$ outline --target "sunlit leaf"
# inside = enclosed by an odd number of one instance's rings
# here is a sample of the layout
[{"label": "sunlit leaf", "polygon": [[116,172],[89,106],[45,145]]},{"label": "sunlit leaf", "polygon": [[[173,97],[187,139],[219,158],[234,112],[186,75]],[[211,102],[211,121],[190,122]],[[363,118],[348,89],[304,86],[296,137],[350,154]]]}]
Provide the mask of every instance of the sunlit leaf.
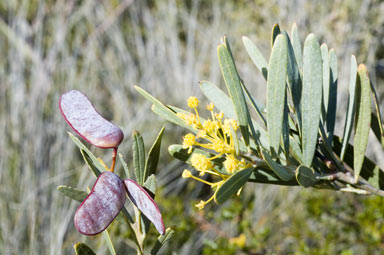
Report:
[{"label": "sunlit leaf", "polygon": [[145,149],[143,139],[139,132],[135,130],[134,130],[132,135],[133,139],[132,149],[133,151],[133,164],[134,170],[138,183],[143,184],[144,184],[145,158]]},{"label": "sunlit leaf", "polygon": [[304,45],[303,81],[302,98],[301,96],[302,108],[302,136],[303,158],[303,164],[309,167],[311,166],[317,142],[318,131],[321,112],[322,92],[322,63],[320,46],[316,37],[311,33],[306,39]]}]

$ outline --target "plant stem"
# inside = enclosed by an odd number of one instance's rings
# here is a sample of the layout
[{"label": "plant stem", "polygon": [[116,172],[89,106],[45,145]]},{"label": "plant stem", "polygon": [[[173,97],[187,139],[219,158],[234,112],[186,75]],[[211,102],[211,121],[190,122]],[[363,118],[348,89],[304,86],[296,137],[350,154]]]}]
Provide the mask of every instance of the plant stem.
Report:
[{"label": "plant stem", "polygon": [[115,165],[116,161],[117,152],[118,148],[116,147],[114,148],[113,149],[112,160],[112,164],[110,168],[110,171],[113,172],[114,172]]}]

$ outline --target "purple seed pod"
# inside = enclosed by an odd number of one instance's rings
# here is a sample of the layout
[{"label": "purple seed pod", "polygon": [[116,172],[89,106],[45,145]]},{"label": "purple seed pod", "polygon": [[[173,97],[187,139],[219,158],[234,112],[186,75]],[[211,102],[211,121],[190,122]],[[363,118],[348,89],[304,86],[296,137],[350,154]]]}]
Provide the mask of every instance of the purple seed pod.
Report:
[{"label": "purple seed pod", "polygon": [[124,179],[124,183],[127,189],[128,195],[130,199],[136,206],[154,225],[158,232],[163,236],[165,232],[165,227],[163,221],[158,205],[156,203],[148,193],[136,182],[130,179]]},{"label": "purple seed pod", "polygon": [[77,134],[89,143],[100,148],[117,148],[123,139],[124,135],[121,129],[105,119],[98,113],[85,95],[77,90],[71,90],[61,95],[59,102],[59,107],[62,114],[66,121]]},{"label": "purple seed pod", "polygon": [[85,235],[95,235],[105,230],[119,213],[124,205],[126,198],[124,183],[116,174],[107,171],[100,174],[92,188],[92,190],[78,208],[74,217],[74,225],[79,232]]}]

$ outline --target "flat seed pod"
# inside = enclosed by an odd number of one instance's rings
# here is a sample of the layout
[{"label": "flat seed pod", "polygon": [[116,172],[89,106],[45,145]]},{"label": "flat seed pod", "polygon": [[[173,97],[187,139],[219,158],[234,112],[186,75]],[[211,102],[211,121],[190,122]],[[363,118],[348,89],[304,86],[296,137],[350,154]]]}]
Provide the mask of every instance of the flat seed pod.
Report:
[{"label": "flat seed pod", "polygon": [[123,139],[124,135],[121,129],[104,118],[98,113],[85,95],[76,90],[71,90],[61,95],[59,102],[59,107],[62,114],[66,121],[77,134],[89,143],[100,148],[117,148]]},{"label": "flat seed pod", "polygon": [[163,236],[165,232],[165,228],[161,214],[157,204],[147,192],[136,182],[130,179],[125,179],[124,182],[127,189],[128,195],[130,199],[136,206],[154,225],[158,232]]},{"label": "flat seed pod", "polygon": [[107,171],[100,174],[89,194],[77,209],[74,219],[74,225],[79,232],[85,235],[95,235],[105,230],[114,219],[118,215],[124,204],[126,199],[125,189],[123,181],[114,173]]}]

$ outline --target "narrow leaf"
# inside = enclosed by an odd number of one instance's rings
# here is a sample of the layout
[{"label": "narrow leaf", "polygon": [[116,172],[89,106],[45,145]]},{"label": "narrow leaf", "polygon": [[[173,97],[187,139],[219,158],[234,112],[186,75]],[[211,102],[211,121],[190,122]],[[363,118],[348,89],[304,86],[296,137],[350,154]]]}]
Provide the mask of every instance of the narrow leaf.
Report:
[{"label": "narrow leaf", "polygon": [[358,178],[362,167],[367,146],[370,127],[371,117],[371,93],[370,82],[367,69],[362,63],[358,68],[358,74],[356,86],[355,97],[356,101],[355,102],[356,107],[355,126],[354,149],[354,170],[355,182]]},{"label": "narrow leaf", "polygon": [[64,194],[66,196],[70,198],[79,202],[82,202],[87,196],[88,195],[87,192],[69,186],[61,185],[57,187],[57,190]]},{"label": "narrow leaf", "polygon": [[82,154],[85,161],[93,173],[97,176],[103,171],[106,169],[104,167],[99,161],[93,154],[79,139],[69,132],[68,133],[68,134],[70,138],[80,150],[81,154]]},{"label": "narrow leaf", "polygon": [[239,125],[245,144],[248,145],[249,143],[248,120],[249,114],[245,99],[242,88],[241,83],[229,45],[228,41],[225,36],[222,43],[218,46],[217,50],[220,67],[226,86],[233,104]]},{"label": "narrow leaf", "polygon": [[76,242],[78,243],[75,243],[73,247],[74,247],[75,253],[77,255],[96,255],[92,250],[92,249],[85,244],[80,242]]},{"label": "narrow leaf", "polygon": [[175,232],[173,229],[169,228],[167,228],[165,234],[159,236],[156,242],[151,250],[151,255],[156,255],[163,245],[171,239],[173,238]]},{"label": "narrow leaf", "polygon": [[316,176],[313,170],[309,168],[304,165],[300,165],[296,170],[296,178],[299,184],[305,188],[310,187],[316,184],[318,181],[316,178]]},{"label": "narrow leaf", "polygon": [[327,129],[328,143],[330,144],[332,143],[335,126],[336,119],[337,101],[337,92],[338,74],[337,57],[334,49],[331,49],[329,53],[330,78],[330,84],[329,97],[327,115]]},{"label": "narrow leaf", "polygon": [[155,174],[157,167],[159,159],[162,138],[165,128],[163,127],[160,131],[149,152],[148,155],[145,165],[144,178],[143,180],[145,181],[149,175]]},{"label": "narrow leaf", "polygon": [[303,66],[303,62],[302,49],[301,41],[299,35],[296,23],[294,23],[292,27],[291,32],[292,44],[295,55],[296,61],[300,70],[302,70]]},{"label": "narrow leaf", "polygon": [[375,114],[373,113],[371,113],[371,128],[373,132],[377,139],[382,145],[384,148],[384,134],[382,133],[383,127],[383,126],[379,121],[379,120]]},{"label": "narrow leaf", "polygon": [[378,129],[378,130],[380,133],[381,134],[377,136],[377,138],[383,147],[384,149],[384,130],[381,115],[379,104],[379,101],[376,89],[373,83],[371,81],[371,89],[373,93],[373,96],[376,113],[377,117],[373,118],[378,122],[372,122],[372,127],[371,125],[372,130]]},{"label": "narrow leaf", "polygon": [[284,112],[284,106],[286,93],[285,84],[287,72],[288,58],[288,47],[286,38],[282,35],[278,35],[276,39],[275,43],[272,49],[268,70],[267,89],[267,126],[270,146],[277,154],[279,150],[280,141],[281,137],[283,120]]},{"label": "narrow leaf", "polygon": [[246,50],[252,61],[256,66],[258,70],[262,73],[262,74],[266,81],[267,79],[268,68],[268,64],[267,62],[259,50],[256,46],[248,37],[244,36],[242,38],[244,46],[245,46]]},{"label": "narrow leaf", "polygon": [[282,34],[284,35],[287,41],[288,45],[288,57],[287,78],[288,84],[290,87],[291,94],[293,102],[295,108],[295,112],[297,116],[297,120],[300,126],[301,126],[301,113],[300,104],[301,100],[302,84],[299,67],[298,67],[293,47],[289,38],[288,34],[284,31]]},{"label": "narrow leaf", "polygon": [[152,109],[155,113],[169,121],[177,125],[181,126],[185,128],[190,128],[189,126],[185,124],[185,122],[178,117],[175,112],[170,109],[161,102],[147,92],[141,88],[135,85],[135,89],[143,96],[149,101],[153,104]]},{"label": "narrow leaf", "polygon": [[343,135],[343,139],[341,152],[340,157],[341,161],[345,160],[344,159],[346,147],[348,143],[353,127],[354,118],[355,112],[355,89],[356,85],[357,69],[357,64],[356,59],[354,55],[352,55],[351,58],[350,81],[349,79],[349,90],[348,105],[345,122]]},{"label": "narrow leaf", "polygon": [[151,175],[147,178],[145,184],[144,182],[144,187],[154,195],[156,191],[157,187],[157,182],[156,178],[154,174]]},{"label": "narrow leaf", "polygon": [[278,24],[274,24],[273,29],[272,27],[271,40],[271,47],[273,48],[275,41],[277,37],[281,32],[280,28]]},{"label": "narrow leaf", "polygon": [[134,170],[138,183],[142,185],[144,184],[145,158],[145,149],[143,139],[139,132],[135,130],[134,130],[132,135],[133,139],[133,143],[132,147],[133,153],[133,164]]},{"label": "narrow leaf", "polygon": [[248,180],[252,172],[253,168],[246,168],[235,173],[224,182],[218,189],[215,194],[214,200],[219,204],[220,204],[224,202],[230,197],[238,191]]},{"label": "narrow leaf", "polygon": [[322,120],[324,124],[326,123],[327,119],[327,114],[329,101],[330,91],[330,76],[329,57],[329,53],[328,48],[326,44],[322,44],[321,47],[321,52],[323,67],[323,87],[322,114]]},{"label": "narrow leaf", "polygon": [[253,171],[248,181],[249,182],[261,183],[268,184],[278,185],[291,186],[297,186],[298,184],[295,178],[289,181],[284,181],[279,178],[276,174],[269,169],[269,167],[258,167],[253,170]]},{"label": "narrow leaf", "polygon": [[125,173],[127,177],[128,178],[132,178],[133,174],[129,169],[127,164],[123,157],[123,156],[120,152],[119,154],[119,158],[122,165]]},{"label": "narrow leaf", "polygon": [[109,250],[111,254],[112,255],[116,255],[116,251],[113,244],[109,234],[107,230],[105,231],[103,231],[103,235],[106,242]]},{"label": "narrow leaf", "polygon": [[285,181],[289,181],[293,179],[294,178],[294,174],[293,171],[286,167],[284,167],[273,160],[269,154],[265,151],[263,151],[263,156],[265,160],[268,165],[281,180]]},{"label": "narrow leaf", "polygon": [[303,164],[310,168],[316,147],[321,112],[322,92],[322,77],[323,73],[322,68],[322,63],[320,46],[316,37],[311,33],[306,39],[304,44],[303,82],[302,97],[302,136],[303,158]]},{"label": "narrow leaf", "polygon": [[225,116],[232,119],[236,119],[236,115],[234,110],[233,105],[229,97],[221,90],[215,85],[212,83],[208,81],[202,81],[198,84],[200,84],[200,88],[202,92],[207,98],[208,100],[214,104],[216,108],[223,112]]}]

